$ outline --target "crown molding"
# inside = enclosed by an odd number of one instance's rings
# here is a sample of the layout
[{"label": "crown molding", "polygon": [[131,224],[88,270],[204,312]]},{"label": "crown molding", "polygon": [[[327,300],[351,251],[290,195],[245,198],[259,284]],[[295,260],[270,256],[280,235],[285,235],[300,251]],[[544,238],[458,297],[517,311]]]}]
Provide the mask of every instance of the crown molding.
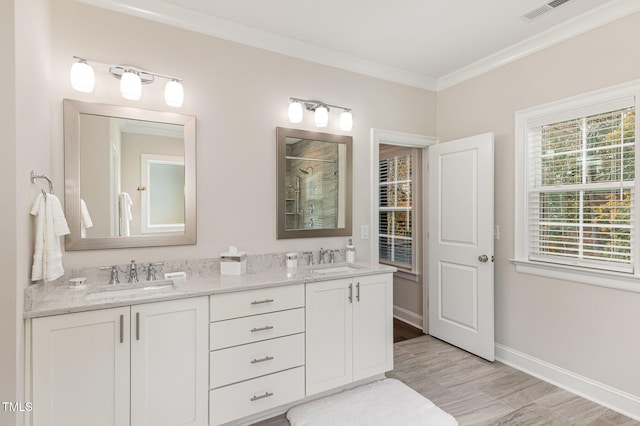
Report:
[{"label": "crown molding", "polygon": [[640,0],[616,0],[578,16],[562,24],[484,58],[474,63],[446,75],[438,79],[436,91],[441,91],[471,79],[562,42],[640,10]]},{"label": "crown molding", "polygon": [[199,33],[304,60],[384,80],[428,90],[435,91],[437,84],[436,79],[383,64],[332,50],[240,24],[195,11],[154,0],[76,0],[78,2],[138,17]]},{"label": "crown molding", "polygon": [[554,45],[640,10],[640,0],[615,0],[562,24],[437,79],[332,50],[240,24],[156,0],[75,0],[82,3],[146,19],[253,47],[320,64],[388,81],[436,92],[449,88]]}]

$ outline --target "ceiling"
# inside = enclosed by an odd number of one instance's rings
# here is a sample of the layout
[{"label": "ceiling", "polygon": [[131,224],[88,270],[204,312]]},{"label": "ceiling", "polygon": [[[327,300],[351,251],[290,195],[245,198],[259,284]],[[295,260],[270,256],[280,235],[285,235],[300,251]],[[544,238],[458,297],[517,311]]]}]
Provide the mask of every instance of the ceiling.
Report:
[{"label": "ceiling", "polygon": [[[77,0],[82,2],[138,16],[252,46],[404,84],[437,91],[454,85],[516,59],[639,10],[640,0],[343,0],[325,0],[321,2],[302,0]],[[529,13],[539,16],[532,19],[524,18]]]}]

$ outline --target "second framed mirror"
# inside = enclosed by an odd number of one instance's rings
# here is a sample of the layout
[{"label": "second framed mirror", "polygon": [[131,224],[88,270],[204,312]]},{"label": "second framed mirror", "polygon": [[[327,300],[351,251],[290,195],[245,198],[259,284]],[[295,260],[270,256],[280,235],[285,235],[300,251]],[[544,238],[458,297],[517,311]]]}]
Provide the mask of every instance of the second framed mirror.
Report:
[{"label": "second framed mirror", "polygon": [[277,127],[277,239],[340,236],[350,236],[352,232],[352,138],[348,136]]}]

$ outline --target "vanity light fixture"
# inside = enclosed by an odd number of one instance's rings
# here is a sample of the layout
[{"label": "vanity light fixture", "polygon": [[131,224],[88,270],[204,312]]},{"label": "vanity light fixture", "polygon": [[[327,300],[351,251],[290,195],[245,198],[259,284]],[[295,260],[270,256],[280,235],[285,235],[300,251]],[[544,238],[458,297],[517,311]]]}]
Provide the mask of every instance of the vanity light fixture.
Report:
[{"label": "vanity light fixture", "polygon": [[324,102],[316,100],[308,100],[290,97],[288,114],[290,123],[301,123],[304,109],[314,112],[314,120],[317,127],[326,127],[328,124],[330,107],[343,110],[340,116],[340,129],[344,131],[349,131],[352,129],[353,121],[352,113],[350,108],[328,104]]},{"label": "vanity light fixture", "polygon": [[127,66],[113,65],[75,56],[74,57],[77,61],[72,66],[70,75],[72,87],[76,90],[86,92],[92,92],[95,84],[95,76],[93,68],[88,62],[90,62],[95,65],[100,65],[108,67],[108,73],[115,78],[120,80],[120,90],[122,95],[125,99],[136,100],[140,99],[142,91],[142,85],[151,84],[159,77],[168,81],[165,87],[165,101],[168,106],[177,107],[181,107],[184,100],[184,90],[180,79],[176,77],[159,74],[154,72],[145,70],[132,66]]}]

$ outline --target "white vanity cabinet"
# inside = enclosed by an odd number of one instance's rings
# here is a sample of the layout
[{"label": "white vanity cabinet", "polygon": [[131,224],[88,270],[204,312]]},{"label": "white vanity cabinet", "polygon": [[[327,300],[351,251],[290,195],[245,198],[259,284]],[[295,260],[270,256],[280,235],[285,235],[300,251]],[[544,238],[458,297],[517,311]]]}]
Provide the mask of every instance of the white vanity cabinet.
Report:
[{"label": "white vanity cabinet", "polygon": [[304,284],[297,284],[288,286],[276,287],[214,295],[210,296],[210,388],[209,397],[211,426],[229,422],[305,398],[304,374],[305,348]]},{"label": "white vanity cabinet", "polygon": [[200,297],[45,317],[32,319],[31,360],[32,394],[32,426],[118,426],[127,425],[171,426],[178,425],[207,425],[207,352],[208,297]]},{"label": "white vanity cabinet", "polygon": [[308,396],[391,370],[393,365],[392,278],[392,274],[382,274],[316,282],[306,284],[306,395]]}]

